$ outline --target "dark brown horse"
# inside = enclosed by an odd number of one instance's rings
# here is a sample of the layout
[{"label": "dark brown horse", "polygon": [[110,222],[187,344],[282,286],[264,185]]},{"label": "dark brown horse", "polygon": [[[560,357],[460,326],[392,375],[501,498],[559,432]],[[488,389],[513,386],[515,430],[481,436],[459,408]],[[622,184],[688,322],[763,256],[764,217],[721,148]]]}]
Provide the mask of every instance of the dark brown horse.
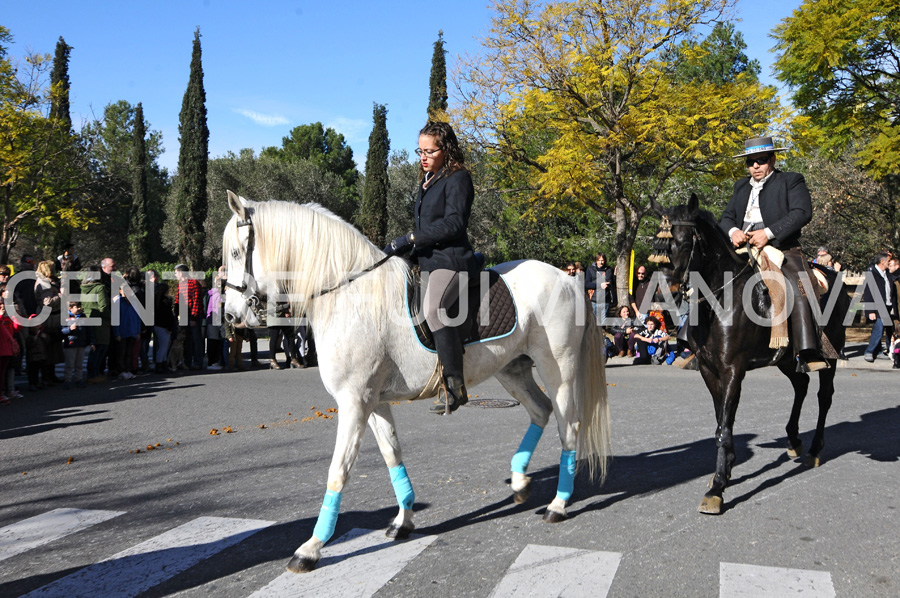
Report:
[{"label": "dark brown horse", "polygon": [[[772,315],[772,302],[765,284],[749,264],[747,255],[739,256],[711,213],[701,210],[696,196],[692,195],[687,204],[665,209],[653,202],[652,209],[663,220],[655,248],[661,271],[674,286],[684,291],[699,279],[706,284],[705,290],[696,283],[690,297],[692,309],[696,311],[687,327],[687,340],[697,360],[701,374],[713,398],[717,425],[716,434],[717,456],[715,473],[699,508],[701,513],[718,514],[722,512],[723,494],[729,481],[734,463],[733,424],[740,399],[742,382],[748,370],[771,365],[777,366],[791,382],[794,392],[793,408],[786,427],[789,457],[798,458],[803,451],[799,435],[799,417],[809,384],[809,375],[798,371],[792,343],[781,349],[770,349],[771,327],[759,321]],[[828,317],[822,328],[834,349],[839,352],[845,343],[844,318],[849,308],[850,298],[842,289],[840,277],[828,272],[830,290],[820,299],[822,313]],[[830,359],[828,369],[819,370],[819,415],[812,444],[804,462],[813,467],[819,465],[824,442],[825,420],[832,402],[836,359]],[[732,297],[731,309],[724,299],[727,293]],[[745,298],[744,287],[749,287]]]}]

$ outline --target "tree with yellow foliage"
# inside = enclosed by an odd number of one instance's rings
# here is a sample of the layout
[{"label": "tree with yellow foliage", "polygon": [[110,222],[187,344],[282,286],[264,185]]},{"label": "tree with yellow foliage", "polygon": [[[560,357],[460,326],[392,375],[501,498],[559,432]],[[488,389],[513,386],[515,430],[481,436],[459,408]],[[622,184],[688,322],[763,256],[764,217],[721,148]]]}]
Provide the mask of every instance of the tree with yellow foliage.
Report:
[{"label": "tree with yellow foliage", "polygon": [[[746,138],[777,132],[787,116],[778,103],[774,88],[761,85],[753,73],[737,72],[723,81],[684,76],[683,61],[703,63],[712,46],[692,43],[700,29],[728,19],[734,0],[631,0],[543,2],[528,0],[495,0],[491,32],[483,42],[483,55],[461,60],[455,80],[460,106],[453,117],[470,142],[484,149],[533,215],[592,209],[614,221],[618,272],[628,272],[628,260],[642,219],[649,211],[650,199],[661,199],[675,175],[694,173],[717,177],[735,177],[739,166],[731,157]],[[619,303],[627,297],[628,276],[619,276]]]},{"label": "tree with yellow foliage", "polygon": [[12,37],[8,29],[0,25],[0,263],[8,263],[10,252],[22,231],[48,237],[59,224],[83,228],[91,221],[77,197],[91,183],[87,156],[77,139],[70,131],[68,122],[60,116],[49,116],[55,95],[63,90],[60,86],[42,85],[50,64],[50,55],[29,54],[17,67],[7,56],[7,49]]},{"label": "tree with yellow foliage", "polygon": [[807,0],[776,28],[774,34],[778,56],[775,66],[779,78],[792,88],[794,104],[810,119],[822,147],[837,150],[838,160],[841,150],[851,148],[859,165],[877,179],[900,175],[900,38],[900,4],[895,0],[845,0],[825,2]]}]

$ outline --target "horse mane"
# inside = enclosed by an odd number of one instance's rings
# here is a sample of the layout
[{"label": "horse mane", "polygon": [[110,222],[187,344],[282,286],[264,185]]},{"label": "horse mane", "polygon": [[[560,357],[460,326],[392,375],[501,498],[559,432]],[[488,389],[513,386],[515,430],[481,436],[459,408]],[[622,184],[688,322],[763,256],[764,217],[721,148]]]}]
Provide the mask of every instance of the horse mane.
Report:
[{"label": "horse mane", "polygon": [[[315,203],[302,204],[273,200],[264,202],[251,202],[249,207],[255,234],[256,249],[262,268],[267,275],[275,274],[283,291],[290,295],[292,314],[328,318],[332,317],[336,298],[348,289],[362,296],[367,308],[360,310],[380,321],[402,304],[405,285],[396,283],[409,277],[409,267],[402,259],[389,260],[375,271],[362,275],[359,279],[332,292],[320,295],[324,291],[336,287],[354,275],[371,266],[385,255],[358,230],[327,209]],[[237,216],[228,223],[223,239],[223,251],[227,254],[236,249],[243,255],[244,249],[238,240]]]}]

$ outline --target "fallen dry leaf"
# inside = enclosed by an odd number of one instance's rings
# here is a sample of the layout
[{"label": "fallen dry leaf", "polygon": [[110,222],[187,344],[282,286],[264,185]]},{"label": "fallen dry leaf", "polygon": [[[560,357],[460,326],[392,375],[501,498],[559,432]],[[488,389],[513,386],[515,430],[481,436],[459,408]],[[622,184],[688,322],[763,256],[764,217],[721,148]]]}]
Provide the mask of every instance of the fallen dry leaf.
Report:
[{"label": "fallen dry leaf", "polygon": [[266,425],[264,424],[262,424],[258,427],[261,429],[266,429]]},{"label": "fallen dry leaf", "polygon": [[76,461],[74,457],[69,457],[66,463],[66,465],[68,465]]},{"label": "fallen dry leaf", "polygon": [[233,433],[234,430],[230,427],[232,426],[226,426],[223,431],[226,433]]},{"label": "fallen dry leaf", "polygon": [[210,430],[209,435],[219,435],[219,433],[217,429],[214,428]]}]

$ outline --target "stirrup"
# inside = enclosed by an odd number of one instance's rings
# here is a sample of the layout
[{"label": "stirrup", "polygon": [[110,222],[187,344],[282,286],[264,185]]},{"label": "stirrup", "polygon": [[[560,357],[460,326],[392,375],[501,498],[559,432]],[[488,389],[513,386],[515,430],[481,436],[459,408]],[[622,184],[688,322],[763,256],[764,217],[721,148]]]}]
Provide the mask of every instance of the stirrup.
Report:
[{"label": "stirrup", "polygon": [[812,359],[806,360],[798,355],[796,371],[802,373],[808,373],[831,368],[830,364],[819,356],[815,354]]},{"label": "stirrup", "polygon": [[430,408],[430,412],[439,415],[448,415],[456,410],[461,406],[468,402],[468,394],[464,383],[460,383],[459,379],[454,376],[454,382],[459,383],[451,386],[447,380],[443,380],[439,388],[438,397],[438,401]]}]

